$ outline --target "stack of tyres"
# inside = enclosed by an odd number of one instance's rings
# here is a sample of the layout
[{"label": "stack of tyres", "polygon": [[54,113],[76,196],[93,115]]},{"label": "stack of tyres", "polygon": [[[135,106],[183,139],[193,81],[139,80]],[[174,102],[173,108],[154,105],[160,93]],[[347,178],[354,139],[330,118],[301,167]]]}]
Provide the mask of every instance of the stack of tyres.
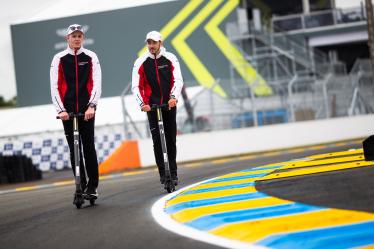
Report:
[{"label": "stack of tyres", "polygon": [[372,135],[368,137],[362,142],[363,146],[364,156],[366,161],[374,161],[374,135]]},{"label": "stack of tyres", "polygon": [[14,182],[18,183],[21,182],[25,182],[25,169],[26,165],[23,164],[23,157],[21,156],[13,156],[13,162],[14,162],[13,166],[11,166],[13,170],[14,174]]},{"label": "stack of tyres", "polygon": [[24,166],[24,171],[25,181],[29,181],[33,180],[33,169],[32,165],[33,166],[29,161],[30,159],[26,157],[22,157],[22,163]]},{"label": "stack of tyres", "polygon": [[9,183],[15,183],[15,180],[14,173],[11,166],[13,163],[13,157],[11,156],[7,156],[3,157],[4,159],[4,164],[6,171],[6,176],[8,180]]},{"label": "stack of tyres", "polygon": [[35,180],[38,180],[42,178],[42,174],[40,170],[35,167],[32,163],[31,159],[26,157],[22,155],[10,156],[0,156],[0,184],[7,183],[17,183]]},{"label": "stack of tyres", "polygon": [[31,159],[24,156],[21,160],[22,160],[23,167],[25,179],[25,181],[28,181],[37,180],[41,179],[41,171],[34,166]]},{"label": "stack of tyres", "polygon": [[0,184],[5,184],[9,183],[8,180],[7,173],[7,169],[6,171],[5,165],[4,158],[0,156]]},{"label": "stack of tyres", "polygon": [[33,164],[31,159],[30,158],[26,158],[28,162],[28,164],[31,169],[31,180],[38,180],[42,179],[42,171],[39,169],[34,165]]},{"label": "stack of tyres", "polygon": [[35,167],[34,166],[35,171],[34,169],[36,175],[35,178],[37,180],[43,179],[42,178],[42,171],[38,169]]}]

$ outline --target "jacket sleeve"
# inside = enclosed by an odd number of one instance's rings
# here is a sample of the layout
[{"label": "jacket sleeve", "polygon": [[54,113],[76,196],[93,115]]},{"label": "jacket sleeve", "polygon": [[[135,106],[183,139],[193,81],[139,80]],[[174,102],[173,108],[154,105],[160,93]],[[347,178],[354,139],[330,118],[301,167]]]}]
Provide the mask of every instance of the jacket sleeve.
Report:
[{"label": "jacket sleeve", "polygon": [[139,58],[135,61],[132,73],[132,92],[139,106],[141,107],[146,104],[145,102],[142,94],[144,90],[143,77],[144,77],[140,71],[143,61],[141,58]]},{"label": "jacket sleeve", "polygon": [[102,75],[100,63],[96,54],[94,53],[92,53],[92,72],[93,86],[90,97],[89,104],[93,104],[97,105],[101,95],[102,89]]},{"label": "jacket sleeve", "polygon": [[50,69],[50,86],[52,102],[58,114],[59,113],[67,110],[65,110],[65,109],[59,93],[58,87],[59,73],[58,74],[60,63],[60,57],[56,55],[55,55],[52,61]]},{"label": "jacket sleeve", "polygon": [[178,99],[181,93],[183,86],[183,80],[182,76],[179,62],[176,56],[172,54],[171,53],[169,58],[172,64],[173,68],[172,72],[174,80],[174,84],[172,89],[171,90],[170,95],[176,97],[174,98]]}]

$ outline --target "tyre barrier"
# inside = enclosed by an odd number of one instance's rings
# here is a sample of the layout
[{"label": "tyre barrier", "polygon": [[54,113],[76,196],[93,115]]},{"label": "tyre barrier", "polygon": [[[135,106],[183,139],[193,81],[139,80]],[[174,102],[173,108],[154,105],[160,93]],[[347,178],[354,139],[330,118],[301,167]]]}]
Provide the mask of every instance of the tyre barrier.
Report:
[{"label": "tyre barrier", "polygon": [[17,183],[30,181],[42,179],[42,171],[36,168],[36,166],[32,164],[32,160],[23,155],[5,156],[0,155],[0,184]]}]

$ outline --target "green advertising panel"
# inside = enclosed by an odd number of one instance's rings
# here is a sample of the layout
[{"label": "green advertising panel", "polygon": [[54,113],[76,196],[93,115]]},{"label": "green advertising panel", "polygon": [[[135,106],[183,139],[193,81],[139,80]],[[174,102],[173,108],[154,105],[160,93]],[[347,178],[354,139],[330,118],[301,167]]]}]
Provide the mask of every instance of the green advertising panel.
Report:
[{"label": "green advertising panel", "polygon": [[[259,91],[268,91],[266,84],[251,66],[245,60],[238,50],[225,35],[225,24],[230,21],[234,21],[236,15],[235,10],[239,4],[239,0],[216,0],[212,1],[196,0],[190,1],[182,0],[102,12],[36,22],[12,25],[11,29],[17,88],[17,98],[19,106],[26,106],[50,103],[49,70],[52,58],[56,53],[66,48],[65,31],[70,24],[77,23],[83,25],[86,30],[86,36],[85,47],[97,53],[101,64],[103,77],[102,90],[102,97],[119,96],[123,90],[131,80],[132,67],[135,60],[145,49],[144,41],[146,33],[152,30],[159,30],[164,37],[166,50],[176,54],[179,59],[184,80],[187,86],[199,84],[209,88],[213,86],[217,78],[226,79],[230,78],[230,63],[236,70],[236,74],[250,83],[256,81],[258,86],[263,86]],[[224,89],[219,86],[215,86],[214,91],[224,97],[226,96]]]}]

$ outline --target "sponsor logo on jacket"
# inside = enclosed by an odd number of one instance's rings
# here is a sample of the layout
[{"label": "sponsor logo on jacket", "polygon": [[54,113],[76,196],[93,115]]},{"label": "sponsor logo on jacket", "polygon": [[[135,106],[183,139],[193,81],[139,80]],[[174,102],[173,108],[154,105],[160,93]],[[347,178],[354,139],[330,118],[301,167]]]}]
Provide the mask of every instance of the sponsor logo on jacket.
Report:
[{"label": "sponsor logo on jacket", "polygon": [[167,68],[169,66],[166,64],[164,65],[160,65],[159,64],[158,69]]}]

